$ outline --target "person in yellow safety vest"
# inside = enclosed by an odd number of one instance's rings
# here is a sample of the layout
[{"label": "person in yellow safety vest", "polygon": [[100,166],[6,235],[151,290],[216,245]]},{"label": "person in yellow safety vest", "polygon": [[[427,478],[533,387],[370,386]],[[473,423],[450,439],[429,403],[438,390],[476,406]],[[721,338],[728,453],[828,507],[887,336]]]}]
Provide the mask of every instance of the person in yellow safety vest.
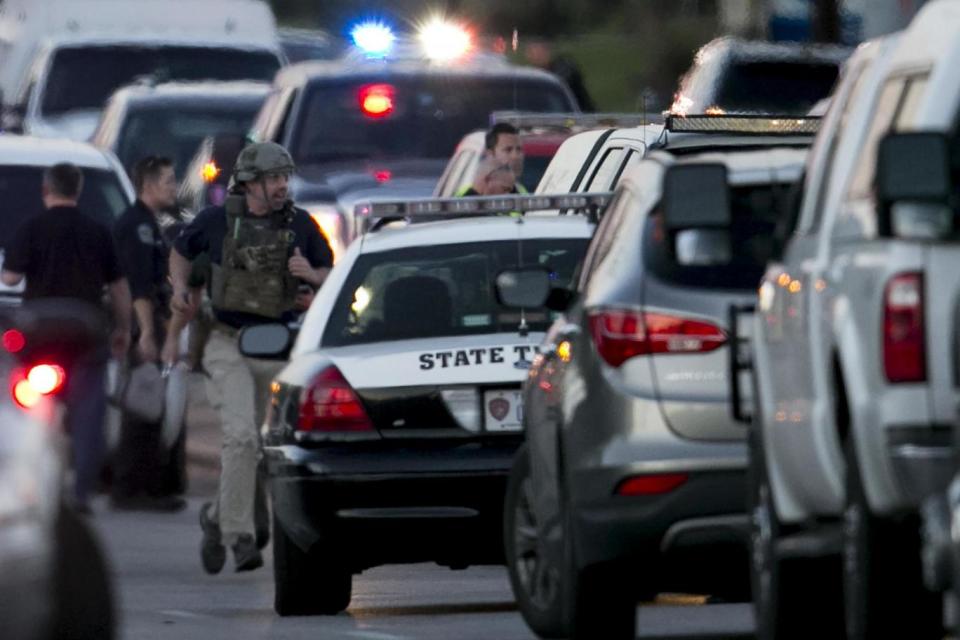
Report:
[{"label": "person in yellow safety vest", "polygon": [[[514,185],[508,193],[525,194],[529,193],[528,189],[518,180],[523,173],[524,154],[519,132],[516,127],[508,123],[497,123],[487,133],[485,139],[485,150],[484,157],[492,157],[499,165],[508,164],[514,173]],[[463,187],[457,192],[456,196],[475,195],[466,193],[476,185],[476,178],[473,185]]]}]

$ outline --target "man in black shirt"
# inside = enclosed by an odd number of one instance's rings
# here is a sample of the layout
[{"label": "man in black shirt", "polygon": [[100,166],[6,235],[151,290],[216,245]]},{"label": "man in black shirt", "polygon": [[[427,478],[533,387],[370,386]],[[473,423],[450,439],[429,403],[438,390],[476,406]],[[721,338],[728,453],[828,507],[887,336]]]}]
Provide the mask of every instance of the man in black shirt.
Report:
[{"label": "man in black shirt", "polygon": [[[109,230],[76,208],[84,180],[80,168],[63,162],[50,168],[44,174],[42,195],[45,211],[23,223],[8,249],[0,278],[7,286],[16,286],[26,277],[24,303],[45,298],[61,298],[77,300],[97,307],[101,307],[104,288],[108,289],[114,323],[109,347],[115,357],[123,357],[129,343],[131,301],[128,286],[121,273]],[[72,438],[76,478],[74,490],[77,510],[89,513],[89,498],[95,487],[104,450],[103,422],[106,408],[105,389],[106,354],[98,353],[77,359],[68,372],[65,400],[67,405],[67,426]]]},{"label": "man in black shirt", "polygon": [[297,293],[300,286],[320,287],[332,265],[332,252],[325,238],[307,212],[292,205],[288,198],[288,183],[295,166],[287,150],[274,143],[251,144],[240,153],[233,174],[235,185],[224,205],[203,210],[176,238],[170,257],[170,271],[173,284],[172,308],[175,324],[196,314],[198,295],[189,288],[191,261],[206,252],[212,264],[210,291],[215,322],[204,351],[203,364],[209,376],[207,389],[211,403],[219,412],[223,434],[220,486],[217,501],[203,505],[200,518],[203,535],[201,557],[205,571],[219,573],[226,562],[226,546],[232,547],[237,571],[250,571],[263,565],[255,534],[254,509],[257,466],[260,453],[258,425],[262,424],[272,378],[284,363],[243,357],[238,348],[237,333],[243,327],[262,323],[291,320],[297,311]]},{"label": "man in black shirt", "polygon": [[[132,173],[138,197],[136,201],[116,222],[113,232],[121,267],[129,283],[133,300],[135,349],[131,352],[129,360],[131,367],[146,363],[157,365],[169,314],[169,288],[167,282],[167,266],[168,250],[157,221],[157,216],[176,205],[177,185],[172,162],[169,158],[150,156],[138,162]],[[112,504],[115,508],[163,511],[177,511],[187,506],[182,498],[165,495],[162,478],[164,453],[161,441],[162,422],[149,423],[130,414],[124,414],[120,439],[113,464]]]}]

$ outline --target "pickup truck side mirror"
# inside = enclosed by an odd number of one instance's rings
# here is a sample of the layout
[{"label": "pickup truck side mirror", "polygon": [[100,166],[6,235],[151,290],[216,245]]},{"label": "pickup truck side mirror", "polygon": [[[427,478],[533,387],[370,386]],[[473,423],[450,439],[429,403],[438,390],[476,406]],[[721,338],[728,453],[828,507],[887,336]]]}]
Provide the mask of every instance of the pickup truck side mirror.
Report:
[{"label": "pickup truck side mirror", "polygon": [[913,236],[935,236],[952,232],[953,217],[950,205],[953,186],[951,181],[949,137],[941,132],[891,133],[882,139],[878,148],[875,181],[879,229],[881,235]]},{"label": "pickup truck side mirror", "polygon": [[726,166],[718,163],[674,164],[666,170],[663,180],[662,205],[665,227],[671,239],[677,263],[683,266],[706,266],[729,263],[733,259],[730,233],[731,215],[730,195]]}]

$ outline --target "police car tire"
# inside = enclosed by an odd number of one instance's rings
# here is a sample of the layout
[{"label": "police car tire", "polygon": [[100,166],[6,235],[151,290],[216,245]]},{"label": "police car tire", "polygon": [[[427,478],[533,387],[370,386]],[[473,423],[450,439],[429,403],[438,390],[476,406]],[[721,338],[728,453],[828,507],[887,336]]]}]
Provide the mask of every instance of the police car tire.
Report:
[{"label": "police car tire", "polygon": [[352,583],[352,572],[337,558],[323,549],[324,540],[320,540],[309,553],[302,551],[288,536],[274,513],[273,520],[273,544],[275,592],[274,607],[277,614],[281,616],[335,615],[348,607],[351,599]]},{"label": "police car tire", "polygon": [[844,510],[843,539],[843,580],[846,638],[852,640],[885,637],[908,637],[914,640],[933,640],[944,636],[943,624],[942,595],[928,591],[923,582],[921,558],[921,544],[919,520],[913,515],[897,520],[873,514],[866,498],[852,438],[845,447],[847,502]]},{"label": "police car tire", "polygon": [[89,525],[70,508],[61,507],[56,528],[56,542],[54,576],[54,619],[51,637],[55,640],[111,640],[116,637],[116,621],[111,583],[105,557]]},{"label": "police car tire", "polygon": [[[517,529],[524,526],[535,531],[536,523],[535,516],[525,494],[530,482],[530,468],[528,447],[524,443],[515,455],[507,486],[504,504],[503,527],[504,547],[511,587],[525,621],[532,630],[542,638],[561,638],[567,636],[568,626],[564,619],[563,600],[560,593],[559,567],[550,567],[546,570],[556,576],[553,586],[555,590],[548,602],[537,602],[537,598],[533,597],[520,574],[518,563],[522,561],[517,555],[517,537],[522,533]],[[549,562],[545,557],[533,558],[534,562]]]}]

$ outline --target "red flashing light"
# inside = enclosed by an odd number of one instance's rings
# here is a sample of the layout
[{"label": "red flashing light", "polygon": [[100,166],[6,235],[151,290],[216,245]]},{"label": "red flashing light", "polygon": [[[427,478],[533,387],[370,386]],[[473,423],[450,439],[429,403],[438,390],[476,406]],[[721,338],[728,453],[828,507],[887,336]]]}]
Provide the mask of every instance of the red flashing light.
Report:
[{"label": "red flashing light", "polygon": [[26,409],[30,409],[34,407],[41,401],[43,397],[52,395],[62,390],[66,382],[66,372],[60,365],[47,363],[43,363],[32,366],[27,370],[19,369],[13,373],[12,395],[17,404]]},{"label": "red flashing light", "polygon": [[392,85],[386,84],[372,84],[361,87],[358,93],[359,102],[362,112],[367,116],[373,118],[383,118],[388,116],[394,111],[395,93],[395,89]]},{"label": "red flashing light", "polygon": [[302,431],[335,432],[344,432],[373,431],[373,426],[357,394],[336,367],[332,366],[321,371],[301,394],[298,429]]},{"label": "red flashing light", "polygon": [[388,170],[378,170],[373,173],[374,178],[380,183],[386,183],[392,179],[392,172]]},{"label": "red flashing light", "polygon": [[3,333],[2,338],[2,342],[4,349],[10,353],[17,353],[23,350],[26,345],[26,340],[24,334],[18,330],[14,329],[10,329]]},{"label": "red flashing light", "polygon": [[687,482],[689,475],[685,473],[674,473],[672,474],[664,474],[637,476],[621,481],[616,490],[616,494],[622,496],[635,496],[658,495],[671,492]]}]

